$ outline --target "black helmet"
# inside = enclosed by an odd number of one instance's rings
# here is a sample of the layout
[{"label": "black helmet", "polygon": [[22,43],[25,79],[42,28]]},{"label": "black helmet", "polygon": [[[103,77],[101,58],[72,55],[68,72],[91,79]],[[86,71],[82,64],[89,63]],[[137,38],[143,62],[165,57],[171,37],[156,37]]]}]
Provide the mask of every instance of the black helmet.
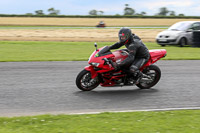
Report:
[{"label": "black helmet", "polygon": [[132,34],[131,29],[124,27],[120,29],[119,33],[119,37],[120,43],[127,43],[129,39],[133,38],[132,37]]}]

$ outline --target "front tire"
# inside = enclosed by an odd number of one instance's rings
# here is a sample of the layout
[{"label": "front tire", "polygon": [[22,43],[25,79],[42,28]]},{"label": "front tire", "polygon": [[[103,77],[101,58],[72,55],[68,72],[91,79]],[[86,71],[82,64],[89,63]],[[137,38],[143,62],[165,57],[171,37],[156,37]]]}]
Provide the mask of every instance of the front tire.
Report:
[{"label": "front tire", "polygon": [[180,47],[182,47],[186,45],[187,45],[187,39],[185,38],[181,38],[179,42]]},{"label": "front tire", "polygon": [[93,79],[92,80],[90,71],[88,71],[84,69],[84,70],[81,71],[78,75],[76,79],[76,84],[79,89],[83,91],[90,91],[96,88],[100,83],[98,77],[97,75],[97,77]]},{"label": "front tire", "polygon": [[150,78],[146,78],[144,77],[140,80],[139,84],[137,84],[135,85],[142,89],[148,89],[152,87],[157,84],[160,79],[161,75],[161,71],[158,66],[154,65],[152,65],[147,68],[143,70],[143,73],[149,77]]}]

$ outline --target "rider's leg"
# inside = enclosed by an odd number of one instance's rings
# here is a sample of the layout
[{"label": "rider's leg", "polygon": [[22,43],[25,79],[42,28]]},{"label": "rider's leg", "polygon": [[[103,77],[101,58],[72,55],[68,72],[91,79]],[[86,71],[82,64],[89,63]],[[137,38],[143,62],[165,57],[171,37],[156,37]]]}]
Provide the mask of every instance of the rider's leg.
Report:
[{"label": "rider's leg", "polygon": [[139,69],[146,63],[147,59],[143,58],[136,58],[130,67],[130,72],[133,76],[135,81],[136,80],[140,80],[141,77],[142,79],[142,75],[143,75],[141,71]]}]

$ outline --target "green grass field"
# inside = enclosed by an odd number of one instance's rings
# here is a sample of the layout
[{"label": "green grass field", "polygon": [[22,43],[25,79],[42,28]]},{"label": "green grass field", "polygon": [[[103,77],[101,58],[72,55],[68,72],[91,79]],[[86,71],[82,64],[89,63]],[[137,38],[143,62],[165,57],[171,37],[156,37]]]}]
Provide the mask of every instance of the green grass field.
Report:
[{"label": "green grass field", "polygon": [[[25,42],[19,41],[0,41],[0,61],[2,62],[15,61],[84,61],[88,60],[88,59],[90,55],[95,49],[92,42],[39,42],[37,41],[33,42],[29,41]],[[200,48],[186,47],[170,46],[162,47],[159,45],[155,43],[145,43],[149,49],[166,49],[167,51],[167,56],[162,59],[167,60],[199,60],[200,58]],[[99,48],[106,45],[111,45],[115,42],[97,42]]]},{"label": "green grass field", "polygon": [[200,120],[199,118],[200,114],[200,110],[182,110],[180,111],[166,111],[144,112],[140,112],[118,113],[109,113],[77,115],[42,115],[38,116],[18,117],[9,118],[1,117],[0,120],[0,133],[200,133],[200,125],[199,127]]},{"label": "green grass field", "polygon": [[[95,49],[92,42],[36,42],[38,41],[34,42],[26,41],[28,42],[14,41],[0,41],[0,61],[2,62],[15,61],[84,61],[88,60],[88,59],[90,55]],[[145,43],[149,49],[166,49],[167,51],[167,56],[162,59],[167,60],[199,60],[200,58],[200,48],[184,47],[183,48],[176,46],[172,46],[162,47],[159,45],[155,43]],[[99,48],[106,45],[111,45],[115,42],[97,42]]]}]

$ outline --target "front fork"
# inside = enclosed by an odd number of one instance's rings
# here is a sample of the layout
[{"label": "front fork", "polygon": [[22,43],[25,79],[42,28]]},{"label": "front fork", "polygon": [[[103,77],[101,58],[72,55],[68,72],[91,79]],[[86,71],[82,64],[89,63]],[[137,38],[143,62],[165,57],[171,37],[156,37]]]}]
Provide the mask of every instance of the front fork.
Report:
[{"label": "front fork", "polygon": [[95,71],[93,66],[86,66],[84,69],[88,71],[90,71],[91,75],[92,80],[93,79],[97,77],[98,75],[99,74]]}]

